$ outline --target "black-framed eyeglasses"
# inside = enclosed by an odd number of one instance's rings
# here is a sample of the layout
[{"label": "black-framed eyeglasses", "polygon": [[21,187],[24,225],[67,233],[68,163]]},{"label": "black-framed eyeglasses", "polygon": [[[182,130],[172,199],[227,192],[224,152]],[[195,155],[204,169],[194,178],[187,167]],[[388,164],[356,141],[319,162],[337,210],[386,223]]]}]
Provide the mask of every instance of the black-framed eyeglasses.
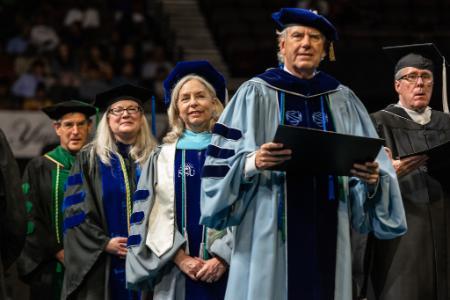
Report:
[{"label": "black-framed eyeglasses", "polygon": [[429,84],[433,82],[433,77],[431,74],[427,73],[420,74],[414,73],[409,73],[411,74],[406,74],[400,77],[399,80],[405,80],[411,83],[415,83],[417,82],[420,77],[425,84]]},{"label": "black-framed eyeglasses", "polygon": [[115,116],[122,116],[125,111],[127,111],[128,114],[132,115],[137,114],[137,113],[142,111],[142,108],[138,106],[130,106],[132,107],[125,108],[121,107],[117,107],[113,108],[108,111],[109,113]]}]

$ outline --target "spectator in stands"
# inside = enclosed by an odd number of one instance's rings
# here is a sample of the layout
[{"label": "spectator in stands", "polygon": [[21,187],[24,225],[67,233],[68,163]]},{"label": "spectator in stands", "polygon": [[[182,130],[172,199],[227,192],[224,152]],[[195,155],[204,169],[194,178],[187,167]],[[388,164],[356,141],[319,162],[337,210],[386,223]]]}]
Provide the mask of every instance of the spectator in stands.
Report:
[{"label": "spectator in stands", "polygon": [[39,82],[36,88],[35,95],[32,97],[25,97],[23,100],[22,108],[26,110],[39,110],[45,107],[50,106],[53,104],[53,100],[49,97],[47,92],[47,88],[44,82]]},{"label": "spectator in stands", "polygon": [[70,72],[72,73],[79,72],[79,64],[78,57],[74,53],[71,47],[67,43],[63,42],[63,43],[59,44],[54,55],[51,56],[50,64],[51,70],[52,75],[56,75],[62,72]]},{"label": "spectator in stands", "polygon": [[46,66],[43,60],[37,58],[31,65],[30,72],[25,73],[20,76],[14,83],[12,87],[12,92],[14,96],[21,97],[26,97],[30,98],[35,96],[36,91],[38,84],[44,82],[44,78],[46,75]]},{"label": "spectator in stands", "polygon": [[79,88],[81,83],[80,79],[72,72],[62,72],[59,73],[55,83],[49,91],[49,95],[54,101],[58,102],[72,99],[76,99],[80,98]]},{"label": "spectator in stands", "polygon": [[72,22],[70,26],[66,27],[63,31],[64,41],[74,50],[83,50],[80,48],[86,44],[86,40],[83,34],[82,28],[80,22]]},{"label": "spectator in stands", "polygon": [[[117,8],[115,14],[115,26],[117,31],[119,35],[119,38],[122,43],[125,43],[130,41],[139,42],[136,37],[141,35],[145,28],[145,16],[143,13],[145,10],[145,6],[141,0],[137,1],[117,3]],[[134,32],[136,36],[130,36],[129,32]]]},{"label": "spectator in stands", "polygon": [[37,55],[35,49],[32,47],[28,47],[26,51],[25,52],[21,54],[16,56],[15,58],[11,57],[8,59],[14,59],[13,65],[14,63],[13,71],[15,75],[15,76],[19,77],[25,73],[30,71],[31,70],[31,66],[36,59]]},{"label": "spectator in stands", "polygon": [[137,27],[144,25],[145,20],[145,16],[146,8],[144,3],[145,2],[141,0],[139,1],[133,1],[132,4],[132,20],[133,22],[136,26]]},{"label": "spectator in stands", "polygon": [[81,83],[79,89],[79,93],[82,99],[93,101],[95,97],[95,95],[100,93],[109,89],[109,85],[98,64],[91,62],[86,67],[86,72],[84,78],[82,78]]},{"label": "spectator in stands", "polygon": [[8,40],[6,47],[6,52],[11,55],[16,55],[23,54],[27,49],[29,45],[30,25],[26,24],[25,23],[21,29],[20,27],[20,32],[15,36]]},{"label": "spectator in stands", "polygon": [[46,17],[40,13],[36,18],[35,24],[32,25],[30,33],[30,43],[35,47],[41,52],[50,51],[55,49],[59,43],[59,37],[57,33],[53,27],[46,23]]},{"label": "spectator in stands", "polygon": [[139,52],[135,45],[131,43],[126,43],[128,44],[123,45],[120,50],[119,55],[116,59],[115,70],[116,74],[123,74],[124,69],[123,68],[125,65],[130,64],[132,65],[133,72],[132,76],[136,76],[141,73],[140,72],[140,60],[141,62],[140,56],[138,52]]},{"label": "spectator in stands", "polygon": [[100,17],[98,9],[92,6],[87,5],[83,3],[79,4],[73,6],[68,10],[64,19],[64,26],[70,27],[74,23],[79,23],[83,29],[95,29],[100,27]]},{"label": "spectator in stands", "polygon": [[143,63],[141,74],[142,78],[147,79],[153,80],[157,77],[158,69],[163,66],[167,72],[173,68],[173,66],[170,62],[166,57],[164,48],[161,46],[156,46],[152,51],[147,53],[145,57],[145,61]]},{"label": "spectator in stands", "polygon": [[53,86],[49,90],[49,95],[52,99],[56,99],[58,101],[74,99],[80,98],[78,90],[81,83],[80,74],[80,65],[79,58],[67,43],[63,42],[58,47],[55,55],[51,57],[50,65],[52,75],[55,81]]},{"label": "spectator in stands", "polygon": [[98,41],[99,35],[98,29],[100,28],[101,23],[101,19],[99,9],[93,5],[98,3],[76,2],[67,12],[64,21],[65,28],[74,33],[81,33],[84,44]]},{"label": "spectator in stands", "polygon": [[309,174],[310,170],[294,165],[287,173],[270,169],[290,160],[294,153],[279,143],[272,142],[279,124],[298,126],[353,135],[377,137],[376,131],[364,106],[351,90],[329,75],[318,69],[320,62],[332,53],[331,45],[337,38],[336,28],[325,18],[310,11],[296,8],[283,8],[271,16],[277,27],[281,67],[270,69],[243,84],[231,100],[216,125],[202,176],[202,213],[201,224],[218,229],[236,225],[233,255],[231,260],[226,299],[323,299],[352,300],[350,234],[350,226],[362,232],[373,231],[378,238],[393,238],[406,233],[406,222],[396,174],[385,152],[380,150],[377,160],[354,164],[349,177]]},{"label": "spectator in stands", "polygon": [[140,80],[136,77],[135,66],[132,62],[125,62],[122,66],[120,70],[118,75],[114,77],[114,78],[111,85],[116,86],[127,83],[135,85],[139,84]]},{"label": "spectator in stands", "polygon": [[81,64],[81,76],[84,77],[89,76],[88,72],[93,63],[97,65],[101,74],[103,78],[108,81],[112,79],[114,75],[114,71],[110,61],[110,53],[106,46],[100,45],[91,45],[88,49],[86,56],[83,60]]}]

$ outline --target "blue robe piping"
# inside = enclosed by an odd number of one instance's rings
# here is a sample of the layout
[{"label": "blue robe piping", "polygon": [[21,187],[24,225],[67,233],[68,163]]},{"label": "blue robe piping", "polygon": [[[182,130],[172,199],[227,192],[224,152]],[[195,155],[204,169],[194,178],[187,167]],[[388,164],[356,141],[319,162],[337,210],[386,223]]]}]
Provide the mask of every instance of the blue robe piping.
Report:
[{"label": "blue robe piping", "polygon": [[[128,237],[127,210],[127,199],[125,181],[124,176],[118,156],[113,155],[111,158],[111,166],[107,166],[99,160],[100,168],[102,175],[103,200],[108,231],[110,238],[119,237]],[[137,300],[139,297],[138,293],[126,289],[125,270],[125,260],[115,256],[111,256],[111,262],[109,286],[111,293],[112,300]],[[125,155],[123,160],[128,160],[127,148],[126,145],[118,144],[119,152]],[[138,180],[138,168],[134,177]],[[125,180],[131,180],[129,178]]]},{"label": "blue robe piping", "polygon": [[326,93],[329,93],[330,91],[337,90],[340,84],[335,78],[323,72],[319,72],[311,79],[306,80],[298,78],[279,68],[273,68],[255,77],[260,78],[277,89],[288,91],[308,97],[312,97]]},{"label": "blue robe piping", "polygon": [[[188,135],[184,134],[177,144],[177,149],[175,155],[174,172],[175,176],[175,192],[176,214],[177,226],[183,234],[184,229],[190,255],[208,259],[212,257],[205,257],[205,250],[206,244],[204,227],[199,224],[200,214],[200,195],[201,173],[206,156],[206,149],[212,135],[196,134],[189,131]],[[226,287],[227,276],[223,276],[218,282],[212,283],[206,283],[199,281],[194,281],[185,275],[185,300],[221,300],[224,298]],[[199,138],[203,136],[203,142]],[[192,144],[193,139],[197,140]],[[194,135],[198,135],[196,139]]]},{"label": "blue robe piping", "polygon": [[[286,178],[287,182],[287,209],[283,208],[284,198],[280,201],[278,214],[287,212],[287,217],[279,216],[287,225],[288,281],[288,299],[332,299],[334,292],[335,263],[336,255],[337,217],[337,201],[327,201],[336,198],[334,194],[334,179],[329,176],[310,176],[296,171],[302,166],[295,166],[287,172]],[[293,126],[313,128],[330,131],[334,131],[327,103],[322,96],[307,98],[279,92],[279,100],[281,123]],[[305,272],[297,272],[301,269]],[[281,227],[286,230],[285,226]]]}]

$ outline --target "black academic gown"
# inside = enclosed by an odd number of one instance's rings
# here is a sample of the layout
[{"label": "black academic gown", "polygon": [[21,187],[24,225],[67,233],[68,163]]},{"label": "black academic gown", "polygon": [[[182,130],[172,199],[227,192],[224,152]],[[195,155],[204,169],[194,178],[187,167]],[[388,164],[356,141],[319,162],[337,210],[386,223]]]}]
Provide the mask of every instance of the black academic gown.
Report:
[{"label": "black academic gown", "polygon": [[[404,236],[391,240],[377,240],[373,236],[369,237],[368,256],[369,273],[368,288],[368,299],[397,300],[419,300],[448,299],[449,279],[448,275],[449,227],[450,173],[448,169],[437,170],[429,164],[415,170],[399,179],[407,219],[408,231]],[[402,108],[392,105],[371,115],[380,136],[386,140],[386,146],[392,149],[393,157],[402,156],[424,150],[450,140],[450,116],[438,111],[432,111],[431,120],[428,124],[422,125],[415,123]]]},{"label": "black academic gown", "polygon": [[21,184],[19,169],[3,132],[0,129],[0,254],[1,258],[0,263],[0,299],[6,299],[6,294],[4,280],[4,270],[8,269],[11,265],[18,257],[23,246],[25,235],[25,208],[20,188]]},{"label": "black academic gown", "polygon": [[[91,168],[90,163],[91,145],[79,152],[67,183],[67,190],[65,194],[64,228],[65,263],[66,267],[62,295],[62,299],[99,300],[108,300],[112,298],[110,287],[110,273],[113,256],[103,251],[110,240],[105,210],[103,193],[102,172],[97,155]],[[124,157],[127,172],[130,191],[134,193],[136,186],[136,164],[132,162],[130,158]],[[122,172],[112,171],[117,178],[122,178]]]},{"label": "black academic gown", "polygon": [[[53,223],[55,203],[53,197],[53,191],[52,172],[55,173],[59,164],[60,172],[68,173],[68,167],[64,168],[64,164],[51,157],[41,156],[33,159],[28,163],[23,176],[23,189],[28,217],[26,241],[22,252],[18,261],[18,271],[23,281],[30,285],[30,299],[60,299],[60,295],[63,275],[63,266],[56,258],[56,253],[63,249],[62,238],[62,232],[56,233],[55,226]],[[63,199],[59,199],[57,205],[60,210]],[[62,190],[63,183],[59,186]],[[57,234],[60,237],[58,242]]]}]

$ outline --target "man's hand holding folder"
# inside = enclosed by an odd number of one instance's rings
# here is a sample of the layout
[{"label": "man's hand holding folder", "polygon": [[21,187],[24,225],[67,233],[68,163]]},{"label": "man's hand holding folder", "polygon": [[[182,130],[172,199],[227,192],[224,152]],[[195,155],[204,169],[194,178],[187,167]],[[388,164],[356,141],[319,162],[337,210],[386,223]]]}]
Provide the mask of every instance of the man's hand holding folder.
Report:
[{"label": "man's hand holding folder", "polygon": [[377,183],[379,173],[378,164],[375,159],[383,143],[382,139],[371,138],[342,134],[307,128],[279,125],[275,136],[273,142],[263,144],[256,154],[255,164],[258,169],[269,169],[287,171],[288,173],[311,174],[321,174],[355,176],[371,184]]}]

